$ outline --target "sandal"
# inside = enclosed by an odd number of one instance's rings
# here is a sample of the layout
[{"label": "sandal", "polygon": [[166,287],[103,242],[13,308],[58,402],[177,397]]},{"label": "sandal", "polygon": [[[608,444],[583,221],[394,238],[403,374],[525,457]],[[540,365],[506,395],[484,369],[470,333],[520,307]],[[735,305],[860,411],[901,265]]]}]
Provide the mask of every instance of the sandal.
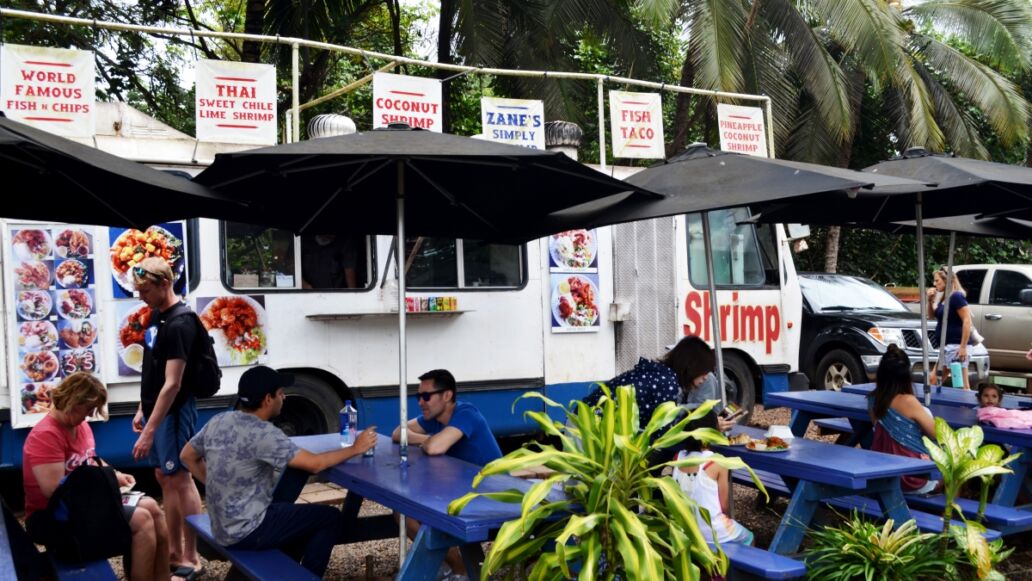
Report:
[{"label": "sandal", "polygon": [[204,575],[205,572],[203,568],[195,569],[192,567],[184,565],[180,566],[170,565],[171,576],[180,578],[186,581],[192,581]]}]

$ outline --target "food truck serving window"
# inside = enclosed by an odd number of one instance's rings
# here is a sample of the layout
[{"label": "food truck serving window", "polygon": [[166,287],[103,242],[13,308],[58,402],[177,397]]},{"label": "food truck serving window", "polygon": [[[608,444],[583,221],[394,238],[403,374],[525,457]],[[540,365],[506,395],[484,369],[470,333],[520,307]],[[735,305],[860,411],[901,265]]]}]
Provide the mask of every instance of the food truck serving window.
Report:
[{"label": "food truck serving window", "polygon": [[237,289],[270,288],[323,290],[368,290],[373,280],[370,237],[335,234],[314,234],[296,237],[290,231],[231,222],[223,222],[223,278],[227,287]]},{"label": "food truck serving window", "polygon": [[408,266],[406,285],[411,289],[472,288],[519,288],[525,283],[525,259],[523,245],[492,244],[480,241],[427,237],[412,237],[406,239],[406,262]]},{"label": "food truck serving window", "polygon": [[[720,286],[758,286],[766,283],[766,270],[758,242],[754,225],[738,223],[749,218],[749,211],[743,207],[729,210],[719,210],[708,212],[710,227],[715,285]],[[687,214],[690,281],[695,288],[708,287],[701,213]]]}]

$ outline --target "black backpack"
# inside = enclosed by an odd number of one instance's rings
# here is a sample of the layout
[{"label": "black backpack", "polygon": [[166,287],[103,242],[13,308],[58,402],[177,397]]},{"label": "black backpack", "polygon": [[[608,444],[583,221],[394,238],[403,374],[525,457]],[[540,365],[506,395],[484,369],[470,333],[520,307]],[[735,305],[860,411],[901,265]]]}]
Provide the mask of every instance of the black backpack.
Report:
[{"label": "black backpack", "polygon": [[128,554],[131,546],[131,530],[123,508],[123,503],[114,468],[100,465],[99,459],[93,457],[94,466],[84,463],[67,475],[51,496],[46,509],[50,519],[44,544],[58,560],[71,563],[88,562]]},{"label": "black backpack", "polygon": [[197,398],[205,398],[214,396],[220,389],[222,374],[214,348],[214,341],[196,313],[187,307],[183,306],[172,311],[165,321],[165,326],[176,317],[189,315],[195,324],[196,330],[195,340],[189,354],[182,384]]}]

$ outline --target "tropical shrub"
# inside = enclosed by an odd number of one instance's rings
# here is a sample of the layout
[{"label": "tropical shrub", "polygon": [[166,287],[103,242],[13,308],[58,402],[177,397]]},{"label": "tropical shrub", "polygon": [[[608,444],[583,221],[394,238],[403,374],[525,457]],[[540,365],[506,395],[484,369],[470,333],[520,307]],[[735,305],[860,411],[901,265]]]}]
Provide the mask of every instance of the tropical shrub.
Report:
[{"label": "tropical shrub", "polygon": [[[549,407],[562,409],[568,421],[565,425],[540,412],[526,412],[546,433],[561,442],[561,448],[534,442],[486,465],[473,482],[474,489],[486,477],[541,465],[556,472],[524,493],[516,490],[493,493],[470,493],[450,503],[449,512],[457,515],[472,499],[481,496],[522,505],[521,517],[502,525],[482,568],[482,580],[505,567],[519,568],[531,562],[529,579],[625,579],[629,581],[688,580],[700,579],[702,570],[712,575],[726,573],[727,559],[721,551],[711,549],[694,516],[695,503],[685,496],[672,478],[654,475],[661,467],[699,465],[708,460],[728,468],[747,468],[740,459],[712,456],[652,465],[649,459],[656,450],[672,447],[691,437],[707,443],[727,443],[722,434],[708,427],[685,431],[689,423],[709,413],[716,401],[710,401],[679,419],[684,411],[671,401],[658,405],[645,429],[640,429],[634,386],[616,387],[615,394],[603,385],[604,395],[594,407],[576,400],[567,408],[537,393],[524,394],[523,398],[539,398]],[[561,487],[565,495],[553,495],[554,487]],[[766,494],[754,473],[756,485]]]}]

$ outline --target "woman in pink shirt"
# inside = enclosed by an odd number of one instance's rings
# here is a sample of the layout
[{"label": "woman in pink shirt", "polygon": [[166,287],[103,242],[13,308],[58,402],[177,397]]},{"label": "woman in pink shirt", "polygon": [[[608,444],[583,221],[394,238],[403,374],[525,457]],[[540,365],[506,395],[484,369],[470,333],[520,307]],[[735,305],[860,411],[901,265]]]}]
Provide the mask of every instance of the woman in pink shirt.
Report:
[{"label": "woman in pink shirt", "polygon": [[[30,537],[41,544],[50,536],[51,518],[46,509],[48,500],[66,475],[95,455],[95,439],[86,418],[98,413],[105,419],[106,388],[98,378],[86,372],[77,372],[69,376],[51,391],[52,409],[29,433],[23,448],[23,480],[25,493],[26,527]],[[130,552],[132,565],[129,577],[132,580],[169,579],[168,537],[161,509],[152,498],[143,497],[135,507],[125,507],[132,535]],[[119,487],[132,485],[136,482],[133,476],[116,471]]]}]

